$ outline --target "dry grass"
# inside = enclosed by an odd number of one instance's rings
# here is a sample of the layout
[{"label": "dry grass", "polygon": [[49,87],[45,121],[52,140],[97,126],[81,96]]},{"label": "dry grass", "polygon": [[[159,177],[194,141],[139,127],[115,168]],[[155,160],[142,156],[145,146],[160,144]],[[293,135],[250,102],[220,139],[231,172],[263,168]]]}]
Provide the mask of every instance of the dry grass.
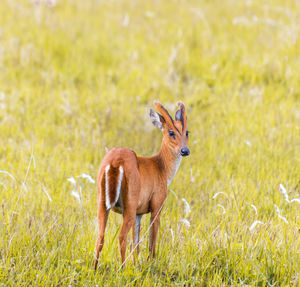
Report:
[{"label": "dry grass", "polygon": [[[111,286],[299,286],[300,254],[299,213],[300,147],[299,127],[300,63],[300,4],[296,1],[113,1],[58,1],[52,8],[49,2],[4,0],[0,4],[0,196],[0,286]],[[133,148],[139,155],[150,155],[159,150],[161,138],[159,130],[152,127],[147,112],[156,98],[174,112],[175,104],[181,98],[188,108],[191,156],[184,160],[171,186],[161,222],[157,260],[147,262],[147,232],[149,215],[142,218],[142,250],[136,266],[129,263],[124,270],[119,270],[118,234],[121,218],[115,214],[110,215],[105,245],[97,273],[93,273],[92,264],[97,230],[96,221],[96,186],[89,179],[76,176],[88,173],[94,180],[106,147],[121,146]],[[76,185],[67,180],[72,177],[76,180]]]}]

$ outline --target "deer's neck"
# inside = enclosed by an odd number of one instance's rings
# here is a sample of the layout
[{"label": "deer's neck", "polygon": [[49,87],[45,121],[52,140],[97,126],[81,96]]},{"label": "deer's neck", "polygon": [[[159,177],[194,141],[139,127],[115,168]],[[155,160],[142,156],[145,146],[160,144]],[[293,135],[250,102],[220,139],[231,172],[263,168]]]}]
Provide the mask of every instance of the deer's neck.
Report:
[{"label": "deer's neck", "polygon": [[163,164],[167,179],[167,184],[169,185],[174,177],[179,167],[182,157],[181,155],[178,155],[173,152],[168,146],[163,143],[162,144],[161,148],[158,154],[159,159],[163,162]]}]

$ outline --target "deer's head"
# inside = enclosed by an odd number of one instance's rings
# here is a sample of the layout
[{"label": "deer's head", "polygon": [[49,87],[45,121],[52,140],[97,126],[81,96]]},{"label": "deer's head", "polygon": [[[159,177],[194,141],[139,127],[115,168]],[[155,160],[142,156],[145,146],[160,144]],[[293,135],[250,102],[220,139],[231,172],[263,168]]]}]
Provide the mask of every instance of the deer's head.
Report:
[{"label": "deer's head", "polygon": [[175,122],[171,116],[168,112],[159,102],[155,102],[154,104],[158,112],[156,112],[152,109],[150,109],[150,117],[153,124],[154,125],[162,130],[163,134],[163,143],[167,145],[176,155],[187,156],[190,154],[187,144],[188,144],[189,131],[187,129],[187,120],[185,107],[183,103],[179,101],[178,105],[179,109],[176,111],[175,118]]}]

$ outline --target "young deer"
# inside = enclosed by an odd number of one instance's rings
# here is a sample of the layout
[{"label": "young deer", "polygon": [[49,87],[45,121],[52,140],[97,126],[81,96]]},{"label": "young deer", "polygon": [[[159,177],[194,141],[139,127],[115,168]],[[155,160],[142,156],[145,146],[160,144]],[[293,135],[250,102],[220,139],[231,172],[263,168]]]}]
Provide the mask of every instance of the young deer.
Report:
[{"label": "young deer", "polygon": [[126,241],[129,230],[133,227],[133,239],[138,255],[139,251],[139,245],[140,223],[142,215],[151,212],[149,244],[149,253],[155,258],[155,248],[161,210],[167,196],[167,187],[175,175],[180,164],[182,156],[188,156],[190,152],[187,146],[188,140],[187,120],[185,107],[182,102],[178,102],[179,110],[175,113],[175,122],[166,109],[159,103],[155,101],[155,106],[159,114],[150,108],[150,117],[153,124],[162,130],[163,134],[163,138],[161,148],[158,154],[149,158],[143,157],[137,157],[133,150],[125,148],[112,148],[106,155],[101,163],[97,179],[97,186],[98,222],[99,234],[96,247],[96,257],[94,265],[96,271],[99,254],[103,248],[104,240],[104,233],[110,209],[123,215],[123,224],[119,236],[119,240],[122,262],[123,266],[125,263]]}]

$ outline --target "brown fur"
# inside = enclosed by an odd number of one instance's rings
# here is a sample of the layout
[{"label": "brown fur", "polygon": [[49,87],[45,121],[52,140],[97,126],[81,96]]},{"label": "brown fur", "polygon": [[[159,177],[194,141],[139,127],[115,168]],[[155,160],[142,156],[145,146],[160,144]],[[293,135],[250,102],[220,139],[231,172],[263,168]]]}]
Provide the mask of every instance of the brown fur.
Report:
[{"label": "brown fur", "polygon": [[[139,225],[137,220],[137,216],[151,212],[151,225],[149,243],[149,250],[151,255],[155,257],[155,249],[160,213],[166,198],[168,181],[174,176],[180,157],[180,150],[187,147],[188,139],[185,134],[186,128],[186,120],[185,109],[182,114],[184,121],[174,121],[165,108],[159,103],[154,104],[161,114],[159,115],[163,128],[163,138],[161,148],[158,154],[149,158],[145,157],[137,157],[134,151],[126,148],[112,148],[106,155],[101,163],[97,179],[98,197],[98,219],[99,233],[96,250],[95,270],[97,266],[99,254],[101,252],[104,242],[104,232],[109,212],[106,207],[105,202],[105,168],[110,164],[110,169],[108,173],[109,181],[109,197],[111,203],[115,201],[116,195],[117,182],[119,174],[119,167],[122,166],[124,171],[120,196],[118,202],[120,205],[111,207],[113,211],[123,214],[123,225],[119,237],[122,261],[122,265],[125,263],[126,239],[129,231],[133,226],[133,237],[135,243],[135,229],[138,228],[137,233],[137,242],[139,241]],[[175,132],[175,138],[170,137],[169,132],[171,130]],[[181,102],[180,104],[181,112],[184,106]],[[137,243],[137,249],[139,252],[139,247]]]},{"label": "brown fur", "polygon": [[108,179],[109,185],[109,200],[111,206],[113,202],[115,202],[117,195],[117,189],[119,173],[119,168],[117,167],[110,166],[110,168],[108,172],[108,176],[109,180]]}]

